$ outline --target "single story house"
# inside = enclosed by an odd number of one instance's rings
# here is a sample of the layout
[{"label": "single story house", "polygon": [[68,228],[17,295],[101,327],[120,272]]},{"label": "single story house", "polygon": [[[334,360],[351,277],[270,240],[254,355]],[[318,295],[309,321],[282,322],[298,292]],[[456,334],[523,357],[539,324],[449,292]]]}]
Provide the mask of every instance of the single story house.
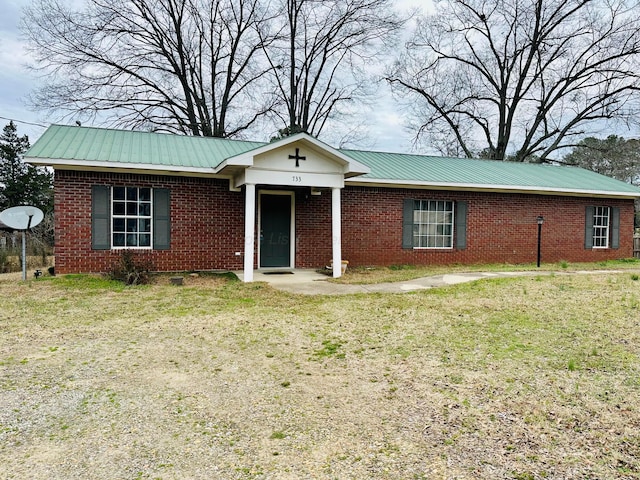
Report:
[{"label": "single story house", "polygon": [[583,169],[572,167],[336,149],[304,133],[269,143],[57,125],[49,127],[25,155],[26,162],[54,168],[56,272],[64,273],[110,271],[123,249],[132,249],[160,271],[244,270],[244,281],[252,281],[255,269],[317,268],[347,260],[351,266],[419,264],[528,263],[537,261],[538,217],[542,219],[540,245],[543,261],[592,262],[633,256],[634,200],[640,196],[639,188]]}]

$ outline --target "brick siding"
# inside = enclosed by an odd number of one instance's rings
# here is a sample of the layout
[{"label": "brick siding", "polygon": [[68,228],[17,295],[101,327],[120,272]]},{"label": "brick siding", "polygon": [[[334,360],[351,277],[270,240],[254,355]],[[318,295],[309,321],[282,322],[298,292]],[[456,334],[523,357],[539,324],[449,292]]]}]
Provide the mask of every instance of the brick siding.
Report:
[{"label": "brick siding", "polygon": [[[531,263],[537,260],[537,216],[543,215],[541,254],[543,262],[589,262],[632,257],[634,201],[627,200],[596,199],[577,197],[471,192],[459,192],[353,187],[343,190],[343,230],[350,230],[343,240],[343,257],[356,265],[448,264],[459,263]],[[436,200],[465,201],[468,206],[467,229],[467,249],[461,250],[401,249],[402,231],[402,205],[405,198]],[[618,249],[584,249],[585,210],[588,205],[600,205],[620,208],[620,245]]]},{"label": "brick siding", "polygon": [[[353,266],[407,264],[494,263],[535,263],[537,252],[537,215],[543,215],[545,219],[542,231],[542,262],[570,261],[594,261],[631,257],[633,252],[633,200],[592,199],[575,197],[354,187],[346,187],[342,192],[342,255]],[[91,250],[91,186],[96,185],[169,188],[171,203],[171,249],[162,251],[136,251],[137,255],[151,261],[156,271],[180,271],[226,269],[242,269],[243,257],[234,254],[244,250],[244,192],[230,192],[228,180],[115,173],[102,173],[55,170],[55,243],[56,269],[58,273],[105,272],[111,269],[119,257],[118,251]],[[467,248],[463,250],[402,250],[402,205],[405,198],[464,201],[468,203]],[[326,265],[331,260],[331,192],[311,196],[308,189],[295,190],[296,257],[295,264],[297,268],[314,268]],[[584,249],[585,207],[589,205],[603,205],[620,208],[620,249]]]}]

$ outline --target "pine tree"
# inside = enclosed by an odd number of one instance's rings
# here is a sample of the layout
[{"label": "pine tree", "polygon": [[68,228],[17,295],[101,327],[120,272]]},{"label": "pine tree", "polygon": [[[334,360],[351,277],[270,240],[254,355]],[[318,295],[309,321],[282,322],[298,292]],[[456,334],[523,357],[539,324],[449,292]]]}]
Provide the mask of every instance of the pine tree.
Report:
[{"label": "pine tree", "polygon": [[30,165],[24,163],[22,157],[29,147],[28,135],[18,136],[16,125],[11,121],[3,130],[0,136],[0,210],[19,205],[32,205],[38,207],[46,213],[53,211],[53,190],[52,186],[53,176],[47,169]]}]

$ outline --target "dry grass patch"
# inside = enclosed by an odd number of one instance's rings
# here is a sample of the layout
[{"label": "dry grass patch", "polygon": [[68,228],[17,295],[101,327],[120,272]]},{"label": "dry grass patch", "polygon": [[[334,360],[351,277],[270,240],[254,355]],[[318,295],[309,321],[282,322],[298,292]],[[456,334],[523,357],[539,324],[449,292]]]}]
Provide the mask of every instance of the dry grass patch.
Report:
[{"label": "dry grass patch", "polygon": [[181,288],[163,283],[131,288],[95,277],[71,276],[24,283],[0,279],[3,306],[0,315],[0,462],[3,478],[192,478],[259,479],[263,478],[514,479],[636,478],[640,477],[640,282],[627,273],[596,276],[558,276],[484,281],[403,295],[297,296],[278,292],[263,284],[244,284],[220,277],[202,277]]},{"label": "dry grass patch", "polygon": [[390,282],[401,282],[423,277],[455,273],[480,272],[495,272],[534,271],[538,270],[564,272],[589,271],[604,269],[629,270],[640,270],[640,259],[631,258],[612,261],[589,263],[571,263],[563,261],[556,263],[543,263],[539,269],[535,264],[487,264],[465,265],[447,265],[443,266],[435,265],[422,266],[410,265],[398,265],[387,267],[349,267],[344,275],[337,279],[330,279],[331,282],[346,284],[366,284]]}]

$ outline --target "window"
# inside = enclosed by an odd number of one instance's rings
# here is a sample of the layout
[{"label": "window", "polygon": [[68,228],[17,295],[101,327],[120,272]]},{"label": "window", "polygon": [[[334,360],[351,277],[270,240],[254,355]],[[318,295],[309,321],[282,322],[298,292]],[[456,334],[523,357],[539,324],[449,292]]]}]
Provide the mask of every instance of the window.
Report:
[{"label": "window", "polygon": [[585,249],[616,249],[620,248],[620,207],[598,206],[586,206],[585,229]]},{"label": "window", "polygon": [[112,192],[112,247],[117,248],[151,248],[152,205],[152,193],[151,188],[125,187],[113,187]]},{"label": "window", "polygon": [[413,248],[453,248],[453,225],[454,209],[453,202],[449,201],[419,200],[414,200],[413,213]]},{"label": "window", "polygon": [[593,223],[593,248],[609,248],[609,236],[610,214],[610,208],[602,206],[594,206]]},{"label": "window", "polygon": [[170,250],[171,244],[170,193],[168,189],[162,188],[92,185],[91,230],[91,245],[93,250],[105,250],[127,248],[134,248],[162,250]]},{"label": "window", "polygon": [[467,248],[467,218],[468,204],[464,201],[458,201],[428,200],[405,198],[403,202],[402,227],[402,249],[450,249],[463,250]]}]

